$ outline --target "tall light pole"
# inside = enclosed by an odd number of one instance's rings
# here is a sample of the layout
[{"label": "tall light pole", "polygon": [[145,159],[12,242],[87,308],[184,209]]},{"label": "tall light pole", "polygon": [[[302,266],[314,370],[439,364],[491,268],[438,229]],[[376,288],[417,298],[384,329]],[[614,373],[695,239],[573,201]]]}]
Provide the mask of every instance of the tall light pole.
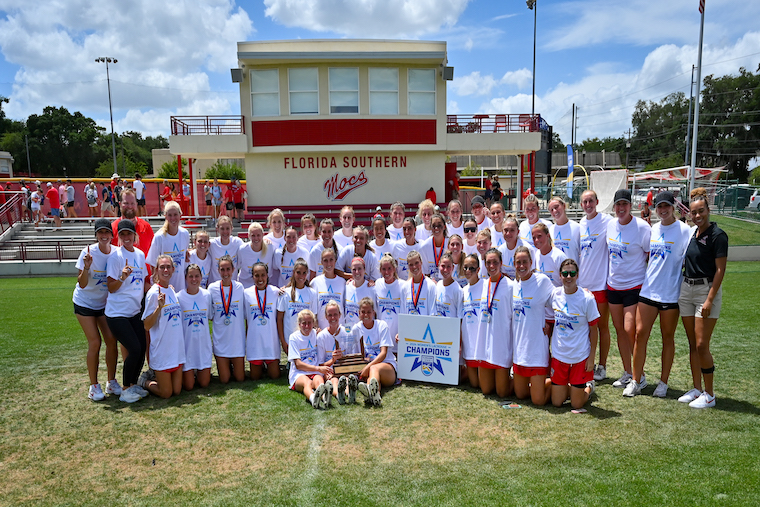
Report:
[{"label": "tall light pole", "polygon": [[112,104],[111,96],[110,83],[109,63],[117,64],[117,59],[110,57],[100,57],[95,59],[96,62],[106,64],[108,89],[109,108],[112,136],[113,164],[114,162],[114,174],[118,174],[115,143],[115,138],[113,121]]},{"label": "tall light pole", "polygon": [[526,0],[528,8],[534,12],[534,23],[533,52],[532,93],[532,101],[531,118],[535,113],[535,89],[536,51],[536,35],[537,13],[537,0]]}]

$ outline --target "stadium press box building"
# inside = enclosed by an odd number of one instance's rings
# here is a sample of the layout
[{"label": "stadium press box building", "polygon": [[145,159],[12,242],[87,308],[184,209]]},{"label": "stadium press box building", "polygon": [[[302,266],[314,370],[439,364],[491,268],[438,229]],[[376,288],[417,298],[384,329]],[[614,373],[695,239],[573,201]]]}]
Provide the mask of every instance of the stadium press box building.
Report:
[{"label": "stadium press box building", "polygon": [[433,187],[441,200],[449,194],[447,187],[457,166],[445,163],[448,155],[487,154],[526,155],[544,148],[550,139],[549,128],[538,115],[501,113],[495,114],[446,115],[446,83],[453,78],[453,68],[449,66],[445,42],[368,40],[297,40],[238,43],[238,68],[231,70],[233,81],[239,83],[241,111],[239,116],[172,116],[171,154],[192,158],[245,158],[249,204],[265,206],[390,203],[394,201],[419,202],[427,189]]}]

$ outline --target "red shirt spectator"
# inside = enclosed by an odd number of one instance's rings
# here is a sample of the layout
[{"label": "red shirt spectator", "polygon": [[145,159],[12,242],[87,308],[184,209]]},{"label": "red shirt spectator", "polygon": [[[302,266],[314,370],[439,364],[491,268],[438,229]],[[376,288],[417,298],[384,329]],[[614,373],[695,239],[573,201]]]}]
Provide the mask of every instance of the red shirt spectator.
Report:
[{"label": "red shirt spectator", "polygon": [[57,189],[51,186],[47,188],[46,197],[49,201],[51,209],[60,209],[60,200],[59,195]]},{"label": "red shirt spectator", "polygon": [[224,197],[228,202],[232,202],[235,204],[241,204],[243,201],[243,194],[244,190],[243,190],[242,186],[232,186],[228,188],[228,189]]},{"label": "red shirt spectator", "polygon": [[162,192],[161,197],[162,198],[164,202],[173,201],[171,188],[169,186],[165,186]]},{"label": "red shirt spectator", "polygon": [[5,189],[1,183],[0,184],[0,205],[5,204],[6,202]]},{"label": "red shirt spectator", "polygon": [[431,188],[426,192],[425,197],[425,199],[428,199],[435,204],[437,203],[437,197],[433,187],[429,187]]}]

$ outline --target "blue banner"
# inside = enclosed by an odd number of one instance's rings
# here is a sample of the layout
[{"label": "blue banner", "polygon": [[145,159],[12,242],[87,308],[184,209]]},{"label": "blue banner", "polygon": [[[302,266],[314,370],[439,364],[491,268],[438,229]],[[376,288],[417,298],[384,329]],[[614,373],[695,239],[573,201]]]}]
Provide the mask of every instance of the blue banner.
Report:
[{"label": "blue banner", "polygon": [[572,198],[573,184],[574,157],[572,145],[567,145],[567,158],[568,162],[567,179],[567,192],[568,198]]}]

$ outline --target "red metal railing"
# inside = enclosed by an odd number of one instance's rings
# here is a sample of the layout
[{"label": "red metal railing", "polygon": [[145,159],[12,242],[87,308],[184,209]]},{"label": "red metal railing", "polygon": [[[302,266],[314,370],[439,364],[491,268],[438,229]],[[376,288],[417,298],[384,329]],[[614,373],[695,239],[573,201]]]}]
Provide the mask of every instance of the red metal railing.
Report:
[{"label": "red metal railing", "polygon": [[4,232],[13,226],[13,224],[22,220],[22,206],[24,198],[22,192],[5,192],[6,202],[0,206],[0,233]]},{"label": "red metal railing", "polygon": [[244,121],[243,115],[218,115],[208,116],[171,116],[171,131],[172,135],[226,135],[245,134]]},{"label": "red metal railing", "polygon": [[539,115],[521,114],[465,114],[461,115],[447,115],[447,133],[488,133],[511,132],[537,132],[543,130],[548,130],[548,125]]}]

